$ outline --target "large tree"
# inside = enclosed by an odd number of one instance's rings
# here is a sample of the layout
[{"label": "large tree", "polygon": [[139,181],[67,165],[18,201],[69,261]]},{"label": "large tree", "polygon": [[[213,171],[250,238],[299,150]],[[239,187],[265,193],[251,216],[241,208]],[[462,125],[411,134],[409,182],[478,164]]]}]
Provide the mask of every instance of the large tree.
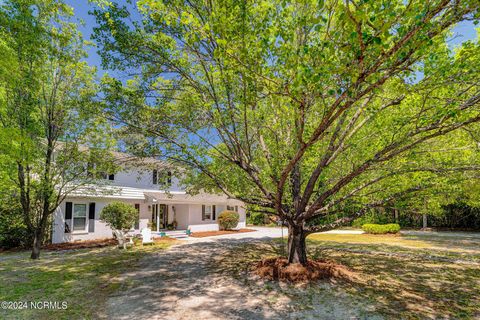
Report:
[{"label": "large tree", "polygon": [[39,258],[41,246],[51,223],[51,216],[68,194],[85,185],[96,181],[100,172],[107,170],[112,166],[104,151],[108,145],[108,125],[100,117],[98,105],[93,99],[97,91],[94,79],[96,71],[81,60],[85,57],[84,42],[75,24],[69,21],[73,11],[61,1],[33,0],[7,0],[0,3],[0,47],[2,58],[7,63],[0,63],[0,158],[1,184],[9,184],[9,194],[0,194],[1,201],[14,196],[21,207],[23,218],[32,242],[32,259]]},{"label": "large tree", "polygon": [[[251,1],[179,1],[142,1],[136,2],[136,7],[123,7],[111,2],[94,10],[97,19],[96,38],[100,44],[104,67],[114,69],[119,78],[105,76],[104,83],[109,118],[116,120],[135,143],[129,145],[132,150],[180,161],[192,170],[186,181],[198,188],[221,191],[248,204],[253,209],[277,216],[288,224],[288,261],[305,264],[307,260],[305,238],[309,233],[332,229],[347,223],[370,208],[432,186],[443,174],[476,169],[477,158],[470,156],[455,157],[456,147],[449,151],[450,157],[437,157],[435,149],[444,141],[450,141],[461,128],[478,131],[480,91],[480,49],[478,43],[468,42],[453,53],[446,42],[452,27],[459,22],[478,18],[480,4],[476,1],[437,0],[423,1],[324,1],[312,0],[290,2],[277,0]],[[468,145],[474,142],[465,135]]]}]

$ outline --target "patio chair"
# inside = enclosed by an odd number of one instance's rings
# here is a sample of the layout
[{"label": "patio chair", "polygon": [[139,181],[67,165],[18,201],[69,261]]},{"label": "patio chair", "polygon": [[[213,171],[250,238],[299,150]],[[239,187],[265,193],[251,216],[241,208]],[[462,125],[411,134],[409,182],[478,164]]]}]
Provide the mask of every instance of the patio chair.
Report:
[{"label": "patio chair", "polygon": [[151,229],[147,228],[143,228],[141,231],[142,239],[142,245],[147,244],[153,244],[154,242],[152,236],[152,234]]}]

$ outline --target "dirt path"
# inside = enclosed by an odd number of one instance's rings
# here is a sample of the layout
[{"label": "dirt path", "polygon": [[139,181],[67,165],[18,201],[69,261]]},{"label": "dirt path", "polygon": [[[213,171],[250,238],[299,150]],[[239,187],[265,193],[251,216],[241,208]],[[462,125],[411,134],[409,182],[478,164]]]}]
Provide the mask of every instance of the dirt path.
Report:
[{"label": "dirt path", "polygon": [[221,255],[242,241],[236,240],[222,240],[209,242],[191,243],[173,247],[168,251],[149,256],[142,261],[140,267],[136,271],[121,275],[123,285],[107,302],[107,318],[112,319],[193,319],[197,320],[228,319],[296,319],[315,318],[320,315],[322,319],[357,319],[352,313],[356,312],[349,302],[342,303],[342,297],[326,292],[327,300],[322,301],[322,307],[317,310],[310,310],[310,316],[292,309],[288,295],[278,295],[274,290],[271,295],[268,291],[260,292],[252,289],[241,279],[234,279],[216,270],[213,257]]},{"label": "dirt path", "polygon": [[216,241],[212,242],[193,243],[176,246],[167,251],[150,256],[143,260],[139,270],[122,275],[123,281],[126,287],[119,290],[116,295],[109,299],[107,308],[108,318],[119,319],[258,319],[274,318],[277,314],[263,300],[251,295],[242,287],[224,278],[212,268],[212,254],[221,255],[229,246]]}]

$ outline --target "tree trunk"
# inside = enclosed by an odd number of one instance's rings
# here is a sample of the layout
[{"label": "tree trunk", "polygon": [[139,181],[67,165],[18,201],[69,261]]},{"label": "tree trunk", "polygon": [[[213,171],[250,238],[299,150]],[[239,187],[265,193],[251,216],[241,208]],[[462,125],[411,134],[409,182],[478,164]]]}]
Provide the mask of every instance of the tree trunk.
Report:
[{"label": "tree trunk", "polygon": [[40,232],[36,231],[35,233],[34,231],[32,250],[31,255],[31,259],[38,259],[40,258],[40,254],[41,246],[43,240],[43,236],[42,232]]},{"label": "tree trunk", "polygon": [[428,227],[428,223],[427,216],[426,214],[423,214],[423,229],[426,229]]},{"label": "tree trunk", "polygon": [[306,245],[306,235],[305,231],[302,226],[293,226],[289,224],[288,245],[288,263],[299,263],[305,266],[307,262]]}]

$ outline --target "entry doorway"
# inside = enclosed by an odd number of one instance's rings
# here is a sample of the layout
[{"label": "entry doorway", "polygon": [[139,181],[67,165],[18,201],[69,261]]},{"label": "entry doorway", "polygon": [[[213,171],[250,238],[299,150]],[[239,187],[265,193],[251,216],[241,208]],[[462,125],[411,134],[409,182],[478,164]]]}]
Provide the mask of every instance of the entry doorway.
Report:
[{"label": "entry doorway", "polygon": [[168,205],[162,204],[153,204],[152,207],[152,221],[151,219],[152,226],[152,230],[157,231],[161,230],[162,229],[166,229],[168,221]]}]

